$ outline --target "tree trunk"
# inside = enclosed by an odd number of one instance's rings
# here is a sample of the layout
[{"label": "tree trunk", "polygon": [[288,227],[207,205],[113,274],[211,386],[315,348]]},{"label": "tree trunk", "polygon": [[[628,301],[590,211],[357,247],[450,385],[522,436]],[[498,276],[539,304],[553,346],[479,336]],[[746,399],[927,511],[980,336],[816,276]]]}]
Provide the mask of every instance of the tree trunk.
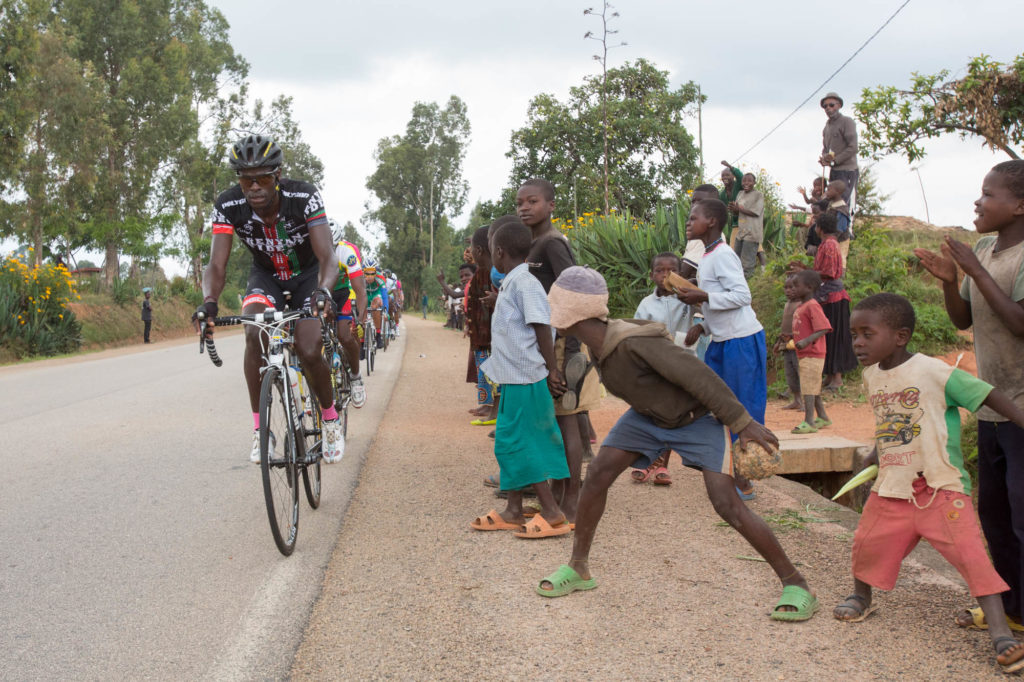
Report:
[{"label": "tree trunk", "polygon": [[119,263],[118,259],[119,253],[116,241],[108,241],[105,245],[104,278],[105,284],[111,286],[118,277],[119,273]]},{"label": "tree trunk", "polygon": [[430,188],[430,196],[428,204],[430,232],[430,251],[429,264],[432,268],[434,264],[434,215],[433,204],[434,182],[432,177]]}]

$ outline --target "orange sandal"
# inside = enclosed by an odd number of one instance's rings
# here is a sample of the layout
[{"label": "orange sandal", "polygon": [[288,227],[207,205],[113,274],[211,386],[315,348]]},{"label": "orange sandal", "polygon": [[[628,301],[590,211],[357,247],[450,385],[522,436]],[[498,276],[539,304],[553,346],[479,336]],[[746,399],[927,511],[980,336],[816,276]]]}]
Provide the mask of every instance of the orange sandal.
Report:
[{"label": "orange sandal", "polygon": [[558,524],[553,526],[547,521],[539,513],[529,521],[521,526],[520,531],[513,533],[517,537],[527,539],[535,539],[565,535],[573,531],[570,524],[564,520]]},{"label": "orange sandal", "polygon": [[471,523],[471,527],[476,530],[481,531],[512,530],[518,530],[522,528],[522,524],[508,522],[503,519],[498,511],[492,509],[483,517],[478,517]]}]

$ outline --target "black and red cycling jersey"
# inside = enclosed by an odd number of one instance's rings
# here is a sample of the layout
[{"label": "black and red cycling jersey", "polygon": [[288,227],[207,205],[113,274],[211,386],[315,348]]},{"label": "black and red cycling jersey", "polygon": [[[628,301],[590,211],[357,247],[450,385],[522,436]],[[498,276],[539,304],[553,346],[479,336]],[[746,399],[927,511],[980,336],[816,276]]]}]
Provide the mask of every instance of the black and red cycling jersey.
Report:
[{"label": "black and red cycling jersey", "polygon": [[286,281],[318,263],[309,236],[310,225],[327,224],[324,204],[319,191],[314,185],[301,181],[281,178],[279,182],[280,206],[277,224],[273,226],[266,225],[254,212],[247,202],[240,186],[236,185],[221,194],[215,201],[211,220],[213,234],[236,234],[253,254],[254,266],[272,273],[278,280]]}]

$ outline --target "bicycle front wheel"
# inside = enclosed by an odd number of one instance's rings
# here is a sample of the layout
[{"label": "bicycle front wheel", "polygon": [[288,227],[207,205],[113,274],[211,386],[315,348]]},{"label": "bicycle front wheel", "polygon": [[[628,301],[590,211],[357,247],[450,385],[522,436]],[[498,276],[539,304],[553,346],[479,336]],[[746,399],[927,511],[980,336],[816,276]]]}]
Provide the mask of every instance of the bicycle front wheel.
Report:
[{"label": "bicycle front wheel", "polygon": [[373,356],[376,349],[374,327],[368,323],[365,328],[363,341],[364,345],[364,352],[366,363],[366,373],[368,377],[373,372]]},{"label": "bicycle front wheel", "polygon": [[280,367],[272,367],[265,372],[261,388],[260,403],[260,463],[267,511],[273,537],[280,552],[287,556],[293,552],[297,537],[299,509],[297,457],[295,435],[288,417],[286,401],[290,400],[291,392]]}]

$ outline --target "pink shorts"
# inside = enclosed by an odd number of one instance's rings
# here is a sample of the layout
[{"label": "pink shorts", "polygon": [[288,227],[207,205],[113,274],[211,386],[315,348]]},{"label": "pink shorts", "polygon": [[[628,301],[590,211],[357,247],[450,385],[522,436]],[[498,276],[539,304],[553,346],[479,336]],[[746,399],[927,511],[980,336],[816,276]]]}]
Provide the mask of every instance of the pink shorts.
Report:
[{"label": "pink shorts", "polygon": [[895,585],[902,561],[913,549],[921,538],[925,539],[955,567],[966,582],[973,597],[997,594],[1010,589],[995,570],[984,545],[976,513],[969,496],[948,490],[933,491],[922,477],[914,481],[914,494],[920,509],[910,500],[882,497],[872,491],[865,506],[854,537],[852,560],[854,577],[876,588],[890,591]]}]

